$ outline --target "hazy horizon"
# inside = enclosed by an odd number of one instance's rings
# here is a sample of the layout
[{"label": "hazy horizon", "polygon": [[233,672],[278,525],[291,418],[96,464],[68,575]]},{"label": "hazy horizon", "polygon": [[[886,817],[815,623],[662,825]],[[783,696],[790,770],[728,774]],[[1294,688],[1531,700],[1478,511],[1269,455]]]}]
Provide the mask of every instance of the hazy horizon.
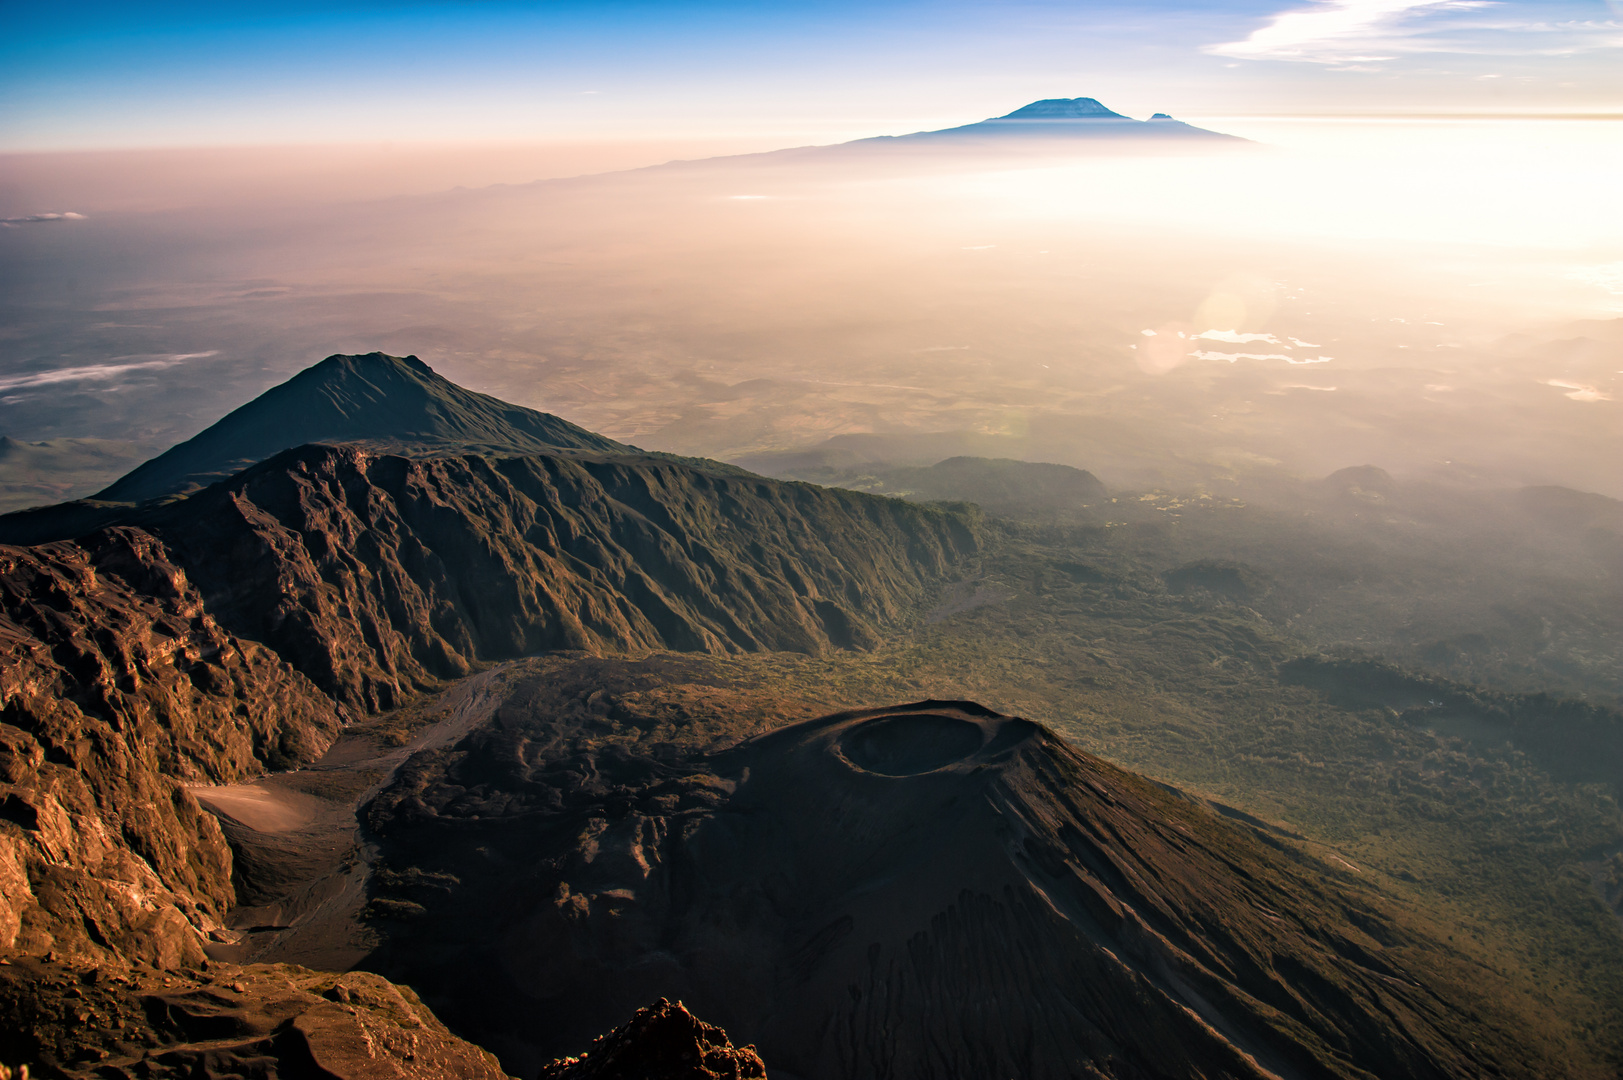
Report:
[{"label": "hazy horizon", "polygon": [[[807,448],[837,435],[952,436],[991,453],[1078,465],[1122,486],[1208,485],[1249,475],[1314,476],[1355,464],[1472,485],[1560,484],[1623,498],[1617,319],[1623,316],[1623,225],[1612,190],[1623,169],[1622,24],[1609,6],[1314,0],[1303,5],[1063,6],[897,6],[756,13],[732,6],[574,8],[244,9],[230,16],[177,6],[140,21],[105,9],[83,24],[40,23],[1,83],[13,92],[0,121],[0,258],[7,329],[0,345],[0,433],[18,441],[105,439],[137,457],[187,437],[274,383],[334,352],[413,352],[454,380],[646,447],[735,460]],[[770,153],[977,122],[1040,98],[1088,96],[1139,120],[1159,111],[1250,144],[1072,143]],[[332,66],[341,50],[363,47],[395,62]]]}]

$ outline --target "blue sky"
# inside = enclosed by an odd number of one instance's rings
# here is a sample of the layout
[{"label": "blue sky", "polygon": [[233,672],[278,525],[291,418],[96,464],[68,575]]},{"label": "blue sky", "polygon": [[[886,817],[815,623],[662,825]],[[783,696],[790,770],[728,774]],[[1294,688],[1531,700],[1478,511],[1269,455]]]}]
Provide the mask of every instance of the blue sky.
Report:
[{"label": "blue sky", "polygon": [[1585,0],[1531,3],[1476,0],[1188,0],[1178,3],[514,3],[468,0],[459,3],[239,4],[7,4],[7,33],[0,43],[0,150],[401,140],[630,138],[777,133],[817,141],[956,123],[1006,111],[1036,97],[1092,95],[1134,116],[1160,110],[1182,115],[1427,111],[1623,111],[1623,3]]}]

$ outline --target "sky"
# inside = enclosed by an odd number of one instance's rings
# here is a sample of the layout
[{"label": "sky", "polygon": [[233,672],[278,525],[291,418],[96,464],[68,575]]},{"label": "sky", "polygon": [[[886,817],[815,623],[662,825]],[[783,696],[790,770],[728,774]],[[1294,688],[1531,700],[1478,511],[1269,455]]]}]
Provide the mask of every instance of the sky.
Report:
[{"label": "sky", "polygon": [[376,142],[510,141],[767,136],[814,143],[949,125],[996,115],[1042,96],[1095,96],[1131,116],[1163,111],[1182,116],[1398,114],[1623,115],[1623,4],[1615,0],[1283,0],[1184,0],[1172,3],[551,3],[465,2],[164,4],[14,3],[0,45],[0,152]]}]

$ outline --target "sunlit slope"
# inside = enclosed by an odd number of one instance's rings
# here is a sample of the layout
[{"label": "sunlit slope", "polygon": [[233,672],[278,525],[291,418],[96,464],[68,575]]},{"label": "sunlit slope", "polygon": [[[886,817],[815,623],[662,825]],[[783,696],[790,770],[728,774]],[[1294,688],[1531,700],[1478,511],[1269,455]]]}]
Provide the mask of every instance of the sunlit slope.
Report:
[{"label": "sunlit slope", "polygon": [[400,358],[378,352],[362,355],[333,355],[239,408],[193,438],[166,451],[93,496],[96,500],[134,502],[197,489],[297,445],[315,442],[362,442],[394,449],[420,452],[441,449],[518,452],[570,449],[614,453],[627,447],[549,414],[517,406],[463,388],[439,375],[415,356]]}]

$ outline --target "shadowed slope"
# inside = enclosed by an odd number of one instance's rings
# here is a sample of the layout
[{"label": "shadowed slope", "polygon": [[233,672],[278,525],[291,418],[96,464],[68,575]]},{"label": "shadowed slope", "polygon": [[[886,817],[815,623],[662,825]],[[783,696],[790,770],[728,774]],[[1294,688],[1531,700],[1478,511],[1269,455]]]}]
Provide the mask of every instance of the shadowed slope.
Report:
[{"label": "shadowed slope", "polygon": [[580,1031],[607,1028],[636,1000],[679,995],[786,1074],[808,1080],[839,1077],[1416,1078],[1527,1075],[1513,1049],[1461,1000],[1459,956],[1402,928],[1368,893],[1177,794],[1072,749],[1046,728],[965,702],[931,702],[830,716],[781,729],[714,756],[626,737],[644,724],[627,697],[595,707],[600,691],[581,710],[515,700],[456,748],[414,758],[369,810],[390,864],[450,875],[451,891],[415,893],[417,920],[390,924],[379,968],[407,981],[520,1073],[551,1054],[579,1049]]},{"label": "shadowed slope", "polygon": [[133,502],[194,490],[305,442],[365,442],[377,448],[418,452],[444,450],[519,453],[565,449],[614,453],[628,450],[623,445],[558,418],[465,389],[440,376],[415,356],[400,358],[377,352],[363,355],[335,355],[307,369],[231,413],[195,437],[150,460],[92,497],[100,501]]}]

